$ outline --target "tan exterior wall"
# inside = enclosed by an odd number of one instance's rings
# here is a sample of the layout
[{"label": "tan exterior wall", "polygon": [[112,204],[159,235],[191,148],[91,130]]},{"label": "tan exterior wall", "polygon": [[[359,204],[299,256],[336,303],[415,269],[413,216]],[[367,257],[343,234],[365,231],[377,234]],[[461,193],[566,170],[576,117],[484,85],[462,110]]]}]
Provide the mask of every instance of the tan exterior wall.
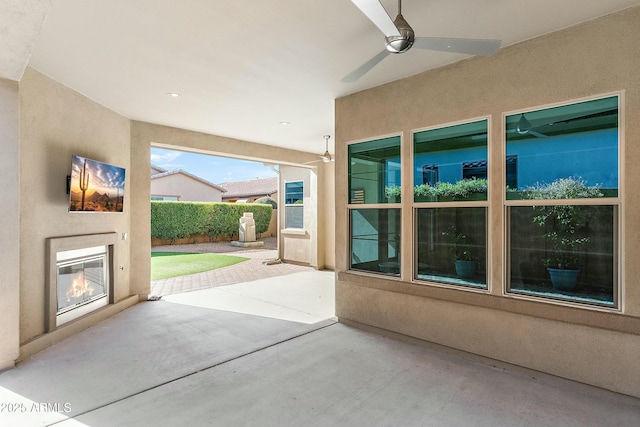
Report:
[{"label": "tan exterior wall", "polygon": [[[280,171],[280,178],[279,182],[280,186],[279,193],[283,195],[283,199],[279,201],[280,226],[279,235],[279,242],[281,249],[283,261],[307,265],[313,265],[314,260],[317,263],[312,253],[311,241],[315,220],[311,215],[312,210],[311,201],[311,174],[310,169],[285,166],[281,166]],[[296,181],[303,181],[304,203],[303,229],[296,229],[286,228],[286,207],[284,203],[285,191],[285,183]]]},{"label": "tan exterior wall", "polygon": [[18,244],[20,233],[20,194],[19,177],[20,165],[19,158],[20,154],[19,141],[19,100],[18,83],[0,79],[0,137],[2,152],[0,159],[0,188],[2,188],[2,203],[0,203],[0,217],[2,221],[0,232],[0,293],[0,370],[13,366],[14,360],[18,357],[19,351],[20,299],[19,294],[20,249]]},{"label": "tan exterior wall", "polygon": [[336,265],[335,260],[335,228],[336,224],[335,207],[336,194],[335,189],[335,162],[323,163],[324,168],[322,171],[321,180],[323,181],[322,188],[318,198],[318,219],[320,230],[322,230],[322,236],[321,240],[323,245],[324,263],[324,268],[334,270]]},{"label": "tan exterior wall", "polygon": [[334,212],[334,201],[335,197],[334,184],[334,163],[327,163],[318,162],[316,168],[306,168],[286,166],[280,166],[280,192],[284,198],[286,182],[297,181],[304,181],[304,229],[289,229],[285,227],[286,221],[286,210],[283,199],[279,201],[280,228],[279,235],[282,260],[290,262],[308,265],[318,269],[333,269],[335,264],[333,232],[335,223]]},{"label": "tan exterior wall", "polygon": [[[20,235],[19,239],[20,257],[20,343],[24,344],[45,332],[45,239],[52,237],[114,232],[119,236],[130,231],[131,202],[130,177],[132,170],[130,160],[130,121],[32,69],[27,69],[19,86],[20,102]],[[124,213],[69,213],[66,189],[66,177],[71,172],[71,158],[74,154],[126,168],[125,199]],[[115,248],[119,265],[116,266],[118,288],[115,297],[116,302],[122,300],[135,292],[130,288],[129,269],[130,264],[129,241],[119,240]]]},{"label": "tan exterior wall", "polygon": [[187,176],[182,174],[177,173],[169,175],[151,180],[151,196],[178,196],[180,201],[215,202],[222,202],[222,192],[214,188]]},{"label": "tan exterior wall", "polygon": [[[12,366],[16,360],[30,355],[108,317],[140,300],[146,299],[150,289],[150,145],[186,148],[198,152],[229,155],[240,158],[289,165],[297,165],[317,160],[317,155],[140,122],[131,121],[32,69],[27,69],[20,83],[0,80],[0,136],[2,140],[3,155],[0,159],[0,182],[3,188],[2,218],[5,225],[0,232],[0,266],[3,272],[0,284],[0,369]],[[119,236],[128,235],[127,239],[119,239],[116,247],[118,263],[115,267],[118,282],[114,305],[45,334],[45,246],[46,238],[114,232]],[[69,213],[65,177],[70,174],[71,158],[74,154],[123,167],[127,170],[124,213]],[[317,260],[333,249],[326,247],[324,240],[331,230],[318,228],[316,220],[313,243],[306,256]],[[313,187],[317,194],[330,194],[334,189],[323,189],[324,177]]]},{"label": "tan exterior wall", "polygon": [[[337,313],[339,317],[375,326],[635,396],[640,398],[640,287],[636,283],[640,273],[640,214],[640,193],[634,190],[640,183],[640,171],[636,166],[640,157],[640,57],[640,6],[610,16],[502,49],[492,58],[473,58],[336,100],[336,227]],[[622,305],[620,311],[609,311],[514,298],[503,294],[505,277],[504,212],[502,205],[503,183],[498,179],[491,180],[489,216],[489,292],[480,292],[412,283],[411,263],[403,262],[402,280],[393,280],[348,271],[349,251],[347,212],[347,184],[346,143],[401,133],[403,163],[411,158],[411,130],[490,116],[489,154],[490,176],[501,176],[504,152],[502,131],[503,113],[611,93],[621,93],[621,142],[623,158],[620,184],[623,214],[622,271]],[[413,232],[412,205],[406,201],[402,210],[402,235],[411,236]],[[403,164],[403,183],[412,182],[411,165]],[[404,238],[401,253],[412,254],[412,238]],[[411,200],[411,185],[403,185],[403,200]]]}]

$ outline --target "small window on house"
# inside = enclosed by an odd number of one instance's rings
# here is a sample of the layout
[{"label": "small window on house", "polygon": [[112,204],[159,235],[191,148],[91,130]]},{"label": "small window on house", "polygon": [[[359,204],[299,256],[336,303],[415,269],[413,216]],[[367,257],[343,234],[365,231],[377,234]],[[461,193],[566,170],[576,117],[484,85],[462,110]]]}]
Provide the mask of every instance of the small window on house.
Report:
[{"label": "small window on house", "polygon": [[[486,180],[488,176],[487,173],[487,160],[480,160],[476,161],[463,163],[463,179],[482,179]],[[518,160],[517,155],[508,155],[506,158],[506,183],[508,188],[517,188],[517,164]]]},{"label": "small window on house", "polygon": [[[437,165],[422,165],[422,184],[427,184],[431,186],[435,186],[439,180],[438,167]],[[417,182],[416,185],[420,185]]]},{"label": "small window on house", "polygon": [[303,203],[304,197],[304,185],[303,181],[285,182],[285,228],[302,229],[304,228],[304,207]]},{"label": "small window on house", "polygon": [[151,196],[151,200],[154,201],[178,201],[178,197],[176,196]]}]

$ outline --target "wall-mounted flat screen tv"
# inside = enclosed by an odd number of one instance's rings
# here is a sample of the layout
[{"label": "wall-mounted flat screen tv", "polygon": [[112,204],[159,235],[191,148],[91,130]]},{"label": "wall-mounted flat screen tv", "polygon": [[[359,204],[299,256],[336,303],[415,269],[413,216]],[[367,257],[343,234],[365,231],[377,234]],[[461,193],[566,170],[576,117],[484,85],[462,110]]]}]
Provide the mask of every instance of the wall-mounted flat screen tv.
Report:
[{"label": "wall-mounted flat screen tv", "polygon": [[75,155],[72,158],[72,167],[69,184],[69,212],[123,212],[125,188],[125,169]]}]

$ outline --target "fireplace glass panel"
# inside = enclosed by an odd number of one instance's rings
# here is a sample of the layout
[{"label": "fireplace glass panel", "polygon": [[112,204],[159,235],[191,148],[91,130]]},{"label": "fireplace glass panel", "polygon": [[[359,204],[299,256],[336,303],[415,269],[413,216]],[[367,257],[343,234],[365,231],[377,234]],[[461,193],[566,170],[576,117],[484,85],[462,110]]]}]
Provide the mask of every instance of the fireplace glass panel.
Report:
[{"label": "fireplace glass panel", "polygon": [[106,282],[106,257],[103,255],[95,257],[63,263],[58,265],[57,292],[57,310],[59,314],[84,304],[106,296],[107,295]]}]

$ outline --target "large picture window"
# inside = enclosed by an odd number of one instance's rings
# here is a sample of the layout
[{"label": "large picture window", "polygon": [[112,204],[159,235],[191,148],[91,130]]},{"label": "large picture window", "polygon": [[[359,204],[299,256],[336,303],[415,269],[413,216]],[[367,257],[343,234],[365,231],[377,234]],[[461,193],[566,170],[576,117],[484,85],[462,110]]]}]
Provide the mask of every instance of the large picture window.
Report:
[{"label": "large picture window", "polygon": [[415,240],[414,279],[477,288],[487,288],[486,256],[487,226],[487,143],[488,123],[486,119],[472,122],[426,130],[414,133],[414,155],[413,159],[414,173]]},{"label": "large picture window", "polygon": [[351,255],[350,260],[350,269],[396,276],[400,276],[400,247],[401,209],[394,205],[401,201],[400,161],[400,136],[386,138],[352,144],[348,145],[349,177],[349,218]]},{"label": "large picture window", "polygon": [[510,293],[608,306],[617,306],[618,263],[617,258],[619,211],[618,184],[619,168],[618,97],[605,98],[534,111],[514,114],[506,117],[506,153],[518,162],[512,182],[506,182],[509,284],[507,289]]}]

